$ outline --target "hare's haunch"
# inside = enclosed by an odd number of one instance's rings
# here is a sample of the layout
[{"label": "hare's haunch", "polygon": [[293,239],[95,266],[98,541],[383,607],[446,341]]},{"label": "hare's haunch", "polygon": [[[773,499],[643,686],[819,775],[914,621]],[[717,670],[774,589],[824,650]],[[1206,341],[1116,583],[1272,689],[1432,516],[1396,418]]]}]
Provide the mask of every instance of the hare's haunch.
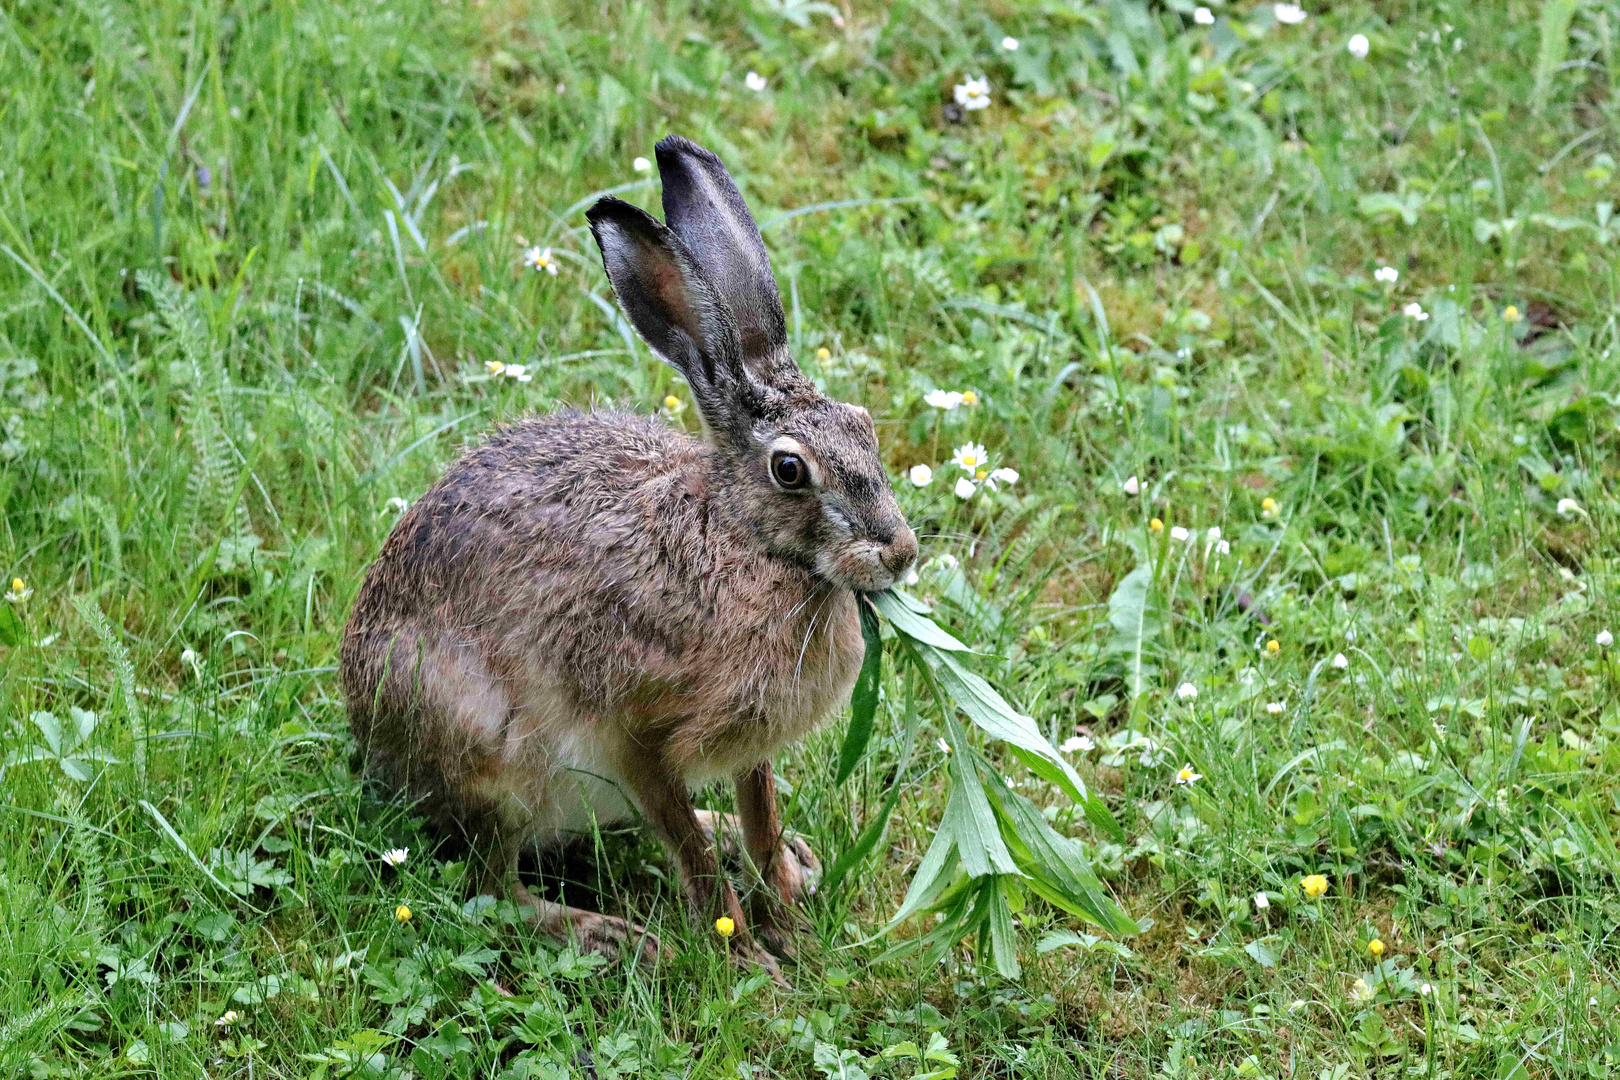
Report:
[{"label": "hare's haunch", "polygon": [[[514,880],[519,849],[641,812],[673,850],[693,912],[706,921],[727,914],[737,923],[732,949],[777,971],[771,952],[787,951],[790,908],[816,861],[800,840],[784,846],[769,760],[775,750],[807,733],[848,695],[863,656],[854,592],[886,588],[914,562],[918,545],[897,506],[866,410],[827,399],[803,376],[788,351],[782,307],[760,235],[729,174],[713,153],[672,135],[657,147],[667,225],[619,199],[602,199],[586,214],[620,304],[647,344],[685,377],[705,426],[703,441],[649,418],[607,412],[533,417],[503,428],[461,458],[399,521],[367,575],[342,642],[341,673],[354,733],[369,770],[467,839],[486,867],[485,891],[512,890],[538,927],[609,952],[657,955],[657,941],[624,921],[534,900]],[[715,856],[714,818],[695,812],[688,791],[722,775],[736,778],[742,844],[768,886],[750,929]]]}]

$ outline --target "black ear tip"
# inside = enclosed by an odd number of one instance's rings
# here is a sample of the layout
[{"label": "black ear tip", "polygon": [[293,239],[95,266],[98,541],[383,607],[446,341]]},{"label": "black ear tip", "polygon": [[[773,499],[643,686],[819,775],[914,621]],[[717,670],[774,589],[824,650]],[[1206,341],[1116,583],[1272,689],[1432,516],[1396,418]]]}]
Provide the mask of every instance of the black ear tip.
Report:
[{"label": "black ear tip", "polygon": [[594,230],[604,223],[633,227],[657,227],[660,223],[643,209],[616,197],[608,196],[600,199],[585,211],[587,219]]},{"label": "black ear tip", "polygon": [[691,156],[716,165],[720,165],[720,159],[713,152],[682,136],[671,134],[656,143],[655,152],[661,171],[682,156]]}]

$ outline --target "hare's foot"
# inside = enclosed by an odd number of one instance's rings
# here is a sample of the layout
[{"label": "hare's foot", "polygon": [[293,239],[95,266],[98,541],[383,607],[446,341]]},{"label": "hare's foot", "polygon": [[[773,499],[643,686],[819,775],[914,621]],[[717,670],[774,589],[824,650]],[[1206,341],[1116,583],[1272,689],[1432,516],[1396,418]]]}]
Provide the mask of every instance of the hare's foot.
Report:
[{"label": "hare's foot", "polygon": [[658,938],[641,926],[623,919],[540,899],[534,896],[521,883],[513,882],[512,901],[527,913],[527,920],[534,929],[561,942],[572,942],[580,952],[600,955],[612,962],[632,955],[643,964],[652,965],[665,953]]},{"label": "hare's foot", "polygon": [[[822,865],[806,841],[796,834],[784,834],[779,848],[766,871],[772,888],[792,903],[800,903],[815,892],[822,875]],[[715,847],[717,830],[719,837],[719,849],[724,855],[735,856],[742,850],[744,833],[742,824],[737,815],[702,809],[694,811],[707,846]]]}]

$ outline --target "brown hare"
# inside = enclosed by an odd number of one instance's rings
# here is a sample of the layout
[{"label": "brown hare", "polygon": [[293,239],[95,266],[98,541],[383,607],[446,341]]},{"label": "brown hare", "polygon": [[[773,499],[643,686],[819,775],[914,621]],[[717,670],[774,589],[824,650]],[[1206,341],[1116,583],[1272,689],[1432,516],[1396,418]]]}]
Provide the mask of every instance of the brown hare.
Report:
[{"label": "brown hare", "polygon": [[[358,750],[369,771],[467,840],[484,868],[483,892],[511,895],[538,929],[608,955],[658,956],[657,939],[623,920],[535,899],[515,878],[518,851],[640,812],[671,848],[692,913],[709,925],[720,915],[735,921],[731,950],[780,976],[774,956],[790,952],[791,909],[817,864],[802,841],[783,842],[770,758],[777,749],[805,735],[847,697],[864,655],[854,593],[886,588],[910,567],[918,551],[880,460],[873,421],[864,409],[824,397],[789,354],[782,305],[758,228],[722,162],[706,149],[672,135],[656,147],[666,224],[618,198],[601,199],[586,214],[622,309],[651,348],[685,377],[705,428],[701,441],[652,418],[605,411],[531,417],[502,428],[466,454],[402,516],[366,576],[342,641],[340,670]],[[717,834],[736,831],[765,884],[749,924],[715,854]],[[736,779],[737,821],[694,810],[689,791],[719,776]]]}]

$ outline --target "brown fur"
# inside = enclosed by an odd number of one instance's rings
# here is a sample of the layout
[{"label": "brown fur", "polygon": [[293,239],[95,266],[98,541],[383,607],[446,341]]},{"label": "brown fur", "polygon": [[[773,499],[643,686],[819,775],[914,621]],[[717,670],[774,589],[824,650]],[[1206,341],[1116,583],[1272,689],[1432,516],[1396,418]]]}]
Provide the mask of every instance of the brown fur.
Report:
[{"label": "brown fur", "polygon": [[[618,295],[642,334],[688,377],[710,433],[708,442],[649,419],[617,413],[531,417],[498,431],[464,456],[400,520],[369,571],[342,641],[340,668],[353,729],[369,769],[462,833],[486,863],[485,888],[496,892],[509,879],[520,847],[588,827],[597,820],[641,812],[675,853],[691,907],[706,921],[728,914],[738,923],[731,947],[777,972],[771,955],[759,948],[718,865],[713,821],[700,821],[688,791],[709,778],[737,778],[740,829],[750,859],[769,888],[754,921],[776,951],[787,951],[788,913],[815,858],[801,842],[784,846],[769,756],[804,734],[849,694],[863,655],[853,588],[882,588],[905,571],[917,543],[902,519],[879,460],[870,417],[817,393],[794,366],[781,333],[780,310],[763,328],[741,325],[730,301],[715,289],[707,264],[729,256],[706,247],[701,258],[684,247],[683,239],[635,209],[608,199],[591,211],[594,227]],[[618,955],[627,941],[640,936],[644,957],[658,952],[656,940],[627,923],[517,895],[546,930]],[[731,179],[708,152],[684,143],[659,145],[667,214],[671,200],[694,196],[680,169],[706,177],[700,195]],[[789,491],[772,479],[773,454],[794,453],[805,461],[815,483]],[[742,323],[771,301],[756,281],[744,300]],[[770,350],[743,356],[743,333],[767,334]],[[687,204],[680,220],[701,222],[705,207]],[[712,212],[735,213],[740,197]]]}]

